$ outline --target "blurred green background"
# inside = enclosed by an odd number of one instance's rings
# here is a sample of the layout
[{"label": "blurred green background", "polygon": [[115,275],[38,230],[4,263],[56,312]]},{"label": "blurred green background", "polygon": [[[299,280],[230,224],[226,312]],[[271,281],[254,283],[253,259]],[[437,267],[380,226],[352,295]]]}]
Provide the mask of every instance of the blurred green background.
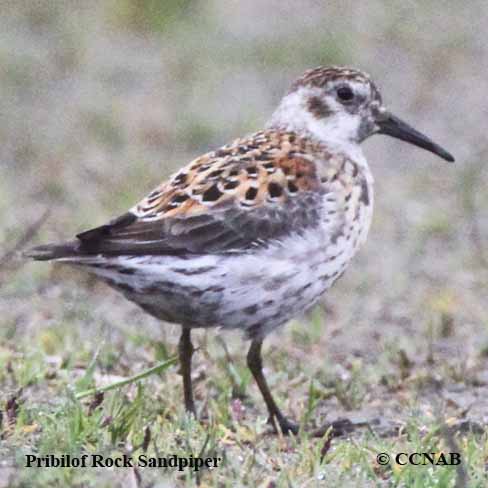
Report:
[{"label": "blurred green background", "polygon": [[[488,44],[483,33],[488,9],[486,2],[358,2],[218,1],[41,1],[2,2],[2,31],[0,35],[0,230],[0,244],[6,248],[49,206],[52,212],[37,241],[62,240],[125,211],[175,169],[205,151],[261,128],[292,81],[307,68],[329,63],[354,65],[369,72],[381,87],[385,101],[393,111],[449,149],[457,157],[456,165],[447,165],[426,152],[378,135],[365,143],[365,151],[376,177],[376,214],[369,241],[336,299],[352,294],[356,307],[363,306],[350,284],[369,283],[363,292],[370,293],[385,306],[445,291],[456,296],[462,317],[475,312],[471,299],[481,307],[486,293],[488,180],[485,91]],[[40,272],[40,265],[28,265],[27,274]],[[0,303],[11,312],[8,302]]]},{"label": "blurred green background", "polygon": [[[488,2],[477,0],[466,2],[400,1],[334,2],[274,0],[218,1],[177,0],[35,1],[1,1],[0,7],[0,249],[7,251],[47,207],[51,212],[34,242],[62,240],[124,212],[175,169],[205,151],[261,128],[292,81],[308,68],[328,64],[351,65],[371,73],[391,110],[455,154],[456,163],[451,166],[424,151],[378,135],[363,145],[376,179],[376,211],[368,242],[343,279],[324,299],[327,320],[315,319],[311,339],[303,325],[295,324],[269,341],[297,359],[297,368],[317,372],[326,364],[332,372],[353,357],[372,365],[384,354],[402,350],[416,365],[435,357],[453,381],[488,375],[488,156],[486,87],[488,59]],[[104,341],[101,370],[124,364],[126,374],[156,355],[148,344],[152,340],[175,345],[176,327],[163,327],[107,288],[78,273],[44,264],[23,264],[16,257],[0,269],[0,356],[7,361],[41,350],[44,357],[67,357],[75,351],[88,362],[99,338]],[[487,395],[479,395],[477,419],[488,413]],[[1,377],[5,397],[19,385]]]}]

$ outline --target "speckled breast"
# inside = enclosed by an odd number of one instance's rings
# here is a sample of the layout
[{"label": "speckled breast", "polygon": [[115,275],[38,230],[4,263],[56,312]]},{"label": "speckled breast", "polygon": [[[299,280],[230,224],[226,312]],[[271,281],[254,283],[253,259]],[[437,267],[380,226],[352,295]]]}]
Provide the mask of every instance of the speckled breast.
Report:
[{"label": "speckled breast", "polygon": [[[324,186],[317,225],[291,233],[287,236],[263,246],[236,253],[211,254],[189,257],[165,256],[121,256],[113,259],[112,265],[138,270],[131,274],[106,275],[104,279],[148,312],[161,319],[191,327],[217,327],[242,329],[249,337],[262,336],[313,306],[324,292],[342,275],[348,264],[366,238],[371,221],[373,202],[373,182],[367,167],[342,158],[333,172],[329,167],[318,173]],[[103,277],[104,270],[100,269],[96,272]]]}]

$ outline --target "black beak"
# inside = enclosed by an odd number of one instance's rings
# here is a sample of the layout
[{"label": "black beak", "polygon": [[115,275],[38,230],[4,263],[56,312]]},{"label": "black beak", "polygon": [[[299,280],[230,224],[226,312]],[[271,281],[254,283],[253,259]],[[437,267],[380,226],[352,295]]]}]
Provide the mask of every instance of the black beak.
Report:
[{"label": "black beak", "polygon": [[379,128],[378,133],[385,134],[412,144],[427,150],[439,156],[449,162],[454,162],[454,158],[451,154],[435,143],[427,137],[410,126],[395,116],[387,112],[383,112],[381,115],[381,119],[376,121]]}]

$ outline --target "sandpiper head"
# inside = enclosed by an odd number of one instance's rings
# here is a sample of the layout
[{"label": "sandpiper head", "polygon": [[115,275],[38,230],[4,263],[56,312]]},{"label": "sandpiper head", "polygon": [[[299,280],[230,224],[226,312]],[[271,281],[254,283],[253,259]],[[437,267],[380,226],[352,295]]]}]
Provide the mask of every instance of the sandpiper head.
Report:
[{"label": "sandpiper head", "polygon": [[413,144],[430,151],[449,161],[455,161],[450,154],[434,142],[393,115],[384,107],[379,90],[367,74],[356,69],[339,67],[320,67],[307,71],[304,75],[294,82],[289,92],[282,100],[272,117],[269,126],[308,134],[316,139],[333,146],[345,147],[360,143],[368,137],[376,133],[386,134]]}]

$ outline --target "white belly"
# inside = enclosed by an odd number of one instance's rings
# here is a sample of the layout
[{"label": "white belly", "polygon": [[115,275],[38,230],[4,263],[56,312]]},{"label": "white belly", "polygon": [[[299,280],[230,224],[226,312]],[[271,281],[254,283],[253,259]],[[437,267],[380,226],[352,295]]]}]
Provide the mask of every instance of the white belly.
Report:
[{"label": "white belly", "polygon": [[239,328],[251,336],[263,336],[273,329],[305,311],[316,303],[320,297],[342,274],[361,244],[365,239],[371,222],[372,206],[372,200],[369,205],[350,206],[349,210],[335,216],[325,218],[319,227],[289,236],[266,247],[252,249],[246,252],[185,257],[171,256],[120,256],[111,258],[109,267],[104,267],[96,257],[87,258],[83,265],[121,291],[130,299],[158,318],[191,327],[208,327]]}]

